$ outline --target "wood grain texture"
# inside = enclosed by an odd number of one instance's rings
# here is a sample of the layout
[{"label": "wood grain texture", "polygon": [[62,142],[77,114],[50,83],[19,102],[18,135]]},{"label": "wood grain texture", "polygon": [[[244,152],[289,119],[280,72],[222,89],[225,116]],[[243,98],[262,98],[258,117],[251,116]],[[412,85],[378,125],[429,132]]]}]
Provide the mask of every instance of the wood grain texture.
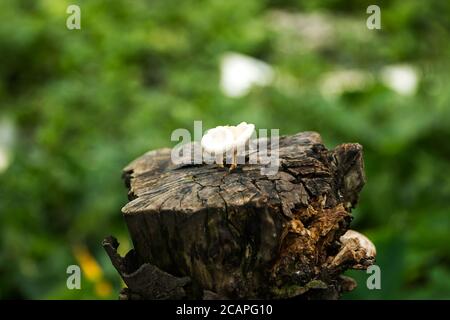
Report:
[{"label": "wood grain texture", "polygon": [[[186,288],[183,294],[189,298],[219,297],[224,298],[338,298],[342,291],[351,290],[356,284],[340,274],[355,265],[366,266],[374,261],[366,257],[357,243],[346,247],[346,252],[339,252],[344,248],[338,239],[349,227],[352,218],[350,212],[357,202],[359,193],[365,183],[361,145],[355,143],[343,144],[330,151],[326,149],[319,134],[314,132],[304,132],[289,136],[280,137],[279,146],[280,167],[276,175],[261,175],[261,164],[243,164],[232,172],[214,165],[175,165],[170,161],[171,149],[163,149],[149,152],[134,161],[124,169],[123,177],[128,188],[129,202],[121,209],[134,245],[132,254],[134,267],[126,269],[116,266],[123,277],[146,264],[152,265],[178,279],[191,279],[180,283]],[[142,289],[137,290],[141,297],[153,298]],[[123,258],[115,257],[111,247],[109,254],[116,262]],[[128,292],[134,290],[129,285]]]}]

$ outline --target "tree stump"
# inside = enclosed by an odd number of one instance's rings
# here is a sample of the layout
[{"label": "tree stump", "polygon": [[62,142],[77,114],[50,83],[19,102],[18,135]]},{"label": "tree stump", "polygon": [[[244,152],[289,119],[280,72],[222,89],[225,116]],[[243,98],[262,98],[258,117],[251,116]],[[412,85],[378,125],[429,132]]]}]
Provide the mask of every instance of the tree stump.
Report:
[{"label": "tree stump", "polygon": [[343,144],[330,151],[325,148],[318,133],[304,132],[279,138],[279,173],[270,176],[260,174],[261,164],[244,164],[231,172],[214,164],[190,165],[174,165],[171,161],[171,149],[162,149],[146,153],[126,167],[123,174],[130,201],[122,210],[134,247],[123,259],[117,253],[118,242],[112,237],[106,238],[103,244],[113,263],[128,287],[122,291],[120,299],[214,299],[281,298],[336,299],[345,291],[352,290],[356,285],[352,279],[341,275],[348,268],[366,268],[374,259],[358,241],[343,245],[339,238],[348,230],[352,217],[350,213],[357,203],[359,193],[365,183],[361,145],[354,143]]}]

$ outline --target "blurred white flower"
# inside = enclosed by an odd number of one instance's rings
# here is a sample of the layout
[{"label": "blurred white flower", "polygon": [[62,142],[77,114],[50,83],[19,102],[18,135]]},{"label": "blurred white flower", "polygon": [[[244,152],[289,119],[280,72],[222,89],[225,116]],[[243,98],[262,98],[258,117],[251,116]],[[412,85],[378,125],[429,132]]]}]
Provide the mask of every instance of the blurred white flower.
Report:
[{"label": "blurred white flower", "polygon": [[[273,10],[269,16],[269,23],[274,26],[277,31],[281,33],[286,38],[292,41],[284,43],[289,46],[296,45],[304,46],[308,49],[319,49],[327,45],[334,40],[335,31],[334,28],[335,21],[332,21],[334,17],[320,13],[301,13],[303,12],[294,13],[281,10]],[[294,41],[297,43],[292,43]]]},{"label": "blurred white flower", "polygon": [[347,70],[340,70],[327,73],[323,76],[321,82],[320,86],[320,90],[324,96],[339,96],[346,92],[362,91],[368,87],[373,81],[371,74],[365,71],[357,69],[351,69]]},{"label": "blurred white flower", "polygon": [[269,85],[274,79],[274,72],[271,66],[264,62],[242,54],[236,53],[227,53],[222,58],[220,63],[221,77],[220,84],[222,92],[229,97],[240,97],[245,95],[248,93],[252,86],[256,85],[263,86]]},{"label": "blurred white flower", "polygon": [[413,66],[409,65],[392,65],[384,67],[381,71],[381,81],[388,87],[392,90],[401,95],[409,96],[415,94],[417,90],[419,79],[418,72]]},{"label": "blurred white flower", "polygon": [[0,173],[6,170],[8,167],[10,163],[10,158],[8,153],[4,148],[0,146]]},{"label": "blurred white flower", "polygon": [[12,160],[12,148],[14,137],[14,127],[12,122],[8,118],[4,118],[0,120],[0,173],[6,170],[9,166]]},{"label": "blurred white flower", "polygon": [[374,33],[369,33],[367,28],[361,28],[361,20],[357,17],[352,17],[323,12],[294,12],[291,10],[270,10],[267,16],[267,21],[269,28],[277,34],[277,46],[283,53],[292,54],[299,56],[303,54],[310,54],[325,49],[333,52],[338,51],[341,46],[346,46],[349,40],[358,45],[364,45],[373,42]]}]

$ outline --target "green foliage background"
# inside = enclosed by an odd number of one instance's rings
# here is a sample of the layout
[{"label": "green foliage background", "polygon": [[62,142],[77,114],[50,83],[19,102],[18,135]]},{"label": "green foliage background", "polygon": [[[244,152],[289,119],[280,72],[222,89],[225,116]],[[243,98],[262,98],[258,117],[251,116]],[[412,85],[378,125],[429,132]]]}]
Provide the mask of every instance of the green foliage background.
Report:
[{"label": "green foliage background", "polygon": [[[282,135],[308,130],[319,131],[329,149],[342,142],[359,142],[364,146],[367,180],[352,227],[365,233],[376,243],[382,275],[382,290],[365,290],[365,272],[350,272],[358,279],[359,288],[344,297],[373,299],[450,298],[450,89],[449,72],[450,50],[450,1],[380,1],[383,30],[368,30],[366,8],[374,1],[314,0],[310,1],[276,0],[142,1],[60,0],[1,0],[0,5],[0,122],[13,128],[13,140],[7,145],[12,162],[0,175],[0,297],[40,299],[78,298],[116,298],[121,284],[100,245],[103,237],[112,234],[118,236],[123,254],[131,245],[119,210],[126,202],[126,191],[120,178],[121,170],[128,162],[150,149],[174,145],[169,136],[175,128],[193,129],[193,120],[203,120],[204,128],[246,120],[255,123],[258,128],[279,128]],[[278,79],[266,88],[255,87],[243,98],[229,98],[220,91],[220,58],[227,51],[240,52],[265,61],[275,68]],[[333,37],[318,47],[310,47],[297,28],[279,28],[273,23],[275,14],[295,17],[299,13],[321,15],[332,27]],[[332,99],[325,97],[319,89],[320,79],[326,72],[356,68],[365,70],[374,76],[374,84],[359,90],[350,91]],[[95,282],[82,277],[82,291],[66,289],[66,266],[80,263],[74,253],[79,246],[84,246],[101,267],[104,279],[113,289],[100,294]],[[383,85],[377,75],[383,65],[410,63],[419,70],[420,82],[417,94],[403,97]],[[66,8],[70,3],[81,6],[81,30],[66,29]]]}]

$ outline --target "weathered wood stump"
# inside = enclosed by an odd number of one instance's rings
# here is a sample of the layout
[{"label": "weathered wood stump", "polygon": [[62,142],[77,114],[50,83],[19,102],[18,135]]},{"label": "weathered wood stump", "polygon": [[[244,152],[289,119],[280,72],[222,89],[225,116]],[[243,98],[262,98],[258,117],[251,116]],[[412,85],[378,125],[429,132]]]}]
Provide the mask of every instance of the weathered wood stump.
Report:
[{"label": "weathered wood stump", "polygon": [[240,165],[232,172],[213,164],[175,166],[171,161],[171,148],[151,151],[134,161],[124,169],[124,178],[129,191],[129,202],[122,210],[134,247],[124,259],[115,252],[119,244],[112,237],[106,238],[103,245],[128,287],[122,292],[121,299],[160,299],[183,298],[201,299],[222,298],[338,298],[342,292],[354,289],[354,280],[341,275],[348,268],[364,268],[374,261],[357,241],[344,246],[339,239],[348,229],[352,218],[350,212],[357,202],[359,193],[365,182],[363,169],[362,146],[353,143],[343,144],[330,151],[325,148],[318,133],[305,132],[290,136],[280,137],[279,146],[280,167],[278,173],[272,176],[262,175],[259,164]]}]

